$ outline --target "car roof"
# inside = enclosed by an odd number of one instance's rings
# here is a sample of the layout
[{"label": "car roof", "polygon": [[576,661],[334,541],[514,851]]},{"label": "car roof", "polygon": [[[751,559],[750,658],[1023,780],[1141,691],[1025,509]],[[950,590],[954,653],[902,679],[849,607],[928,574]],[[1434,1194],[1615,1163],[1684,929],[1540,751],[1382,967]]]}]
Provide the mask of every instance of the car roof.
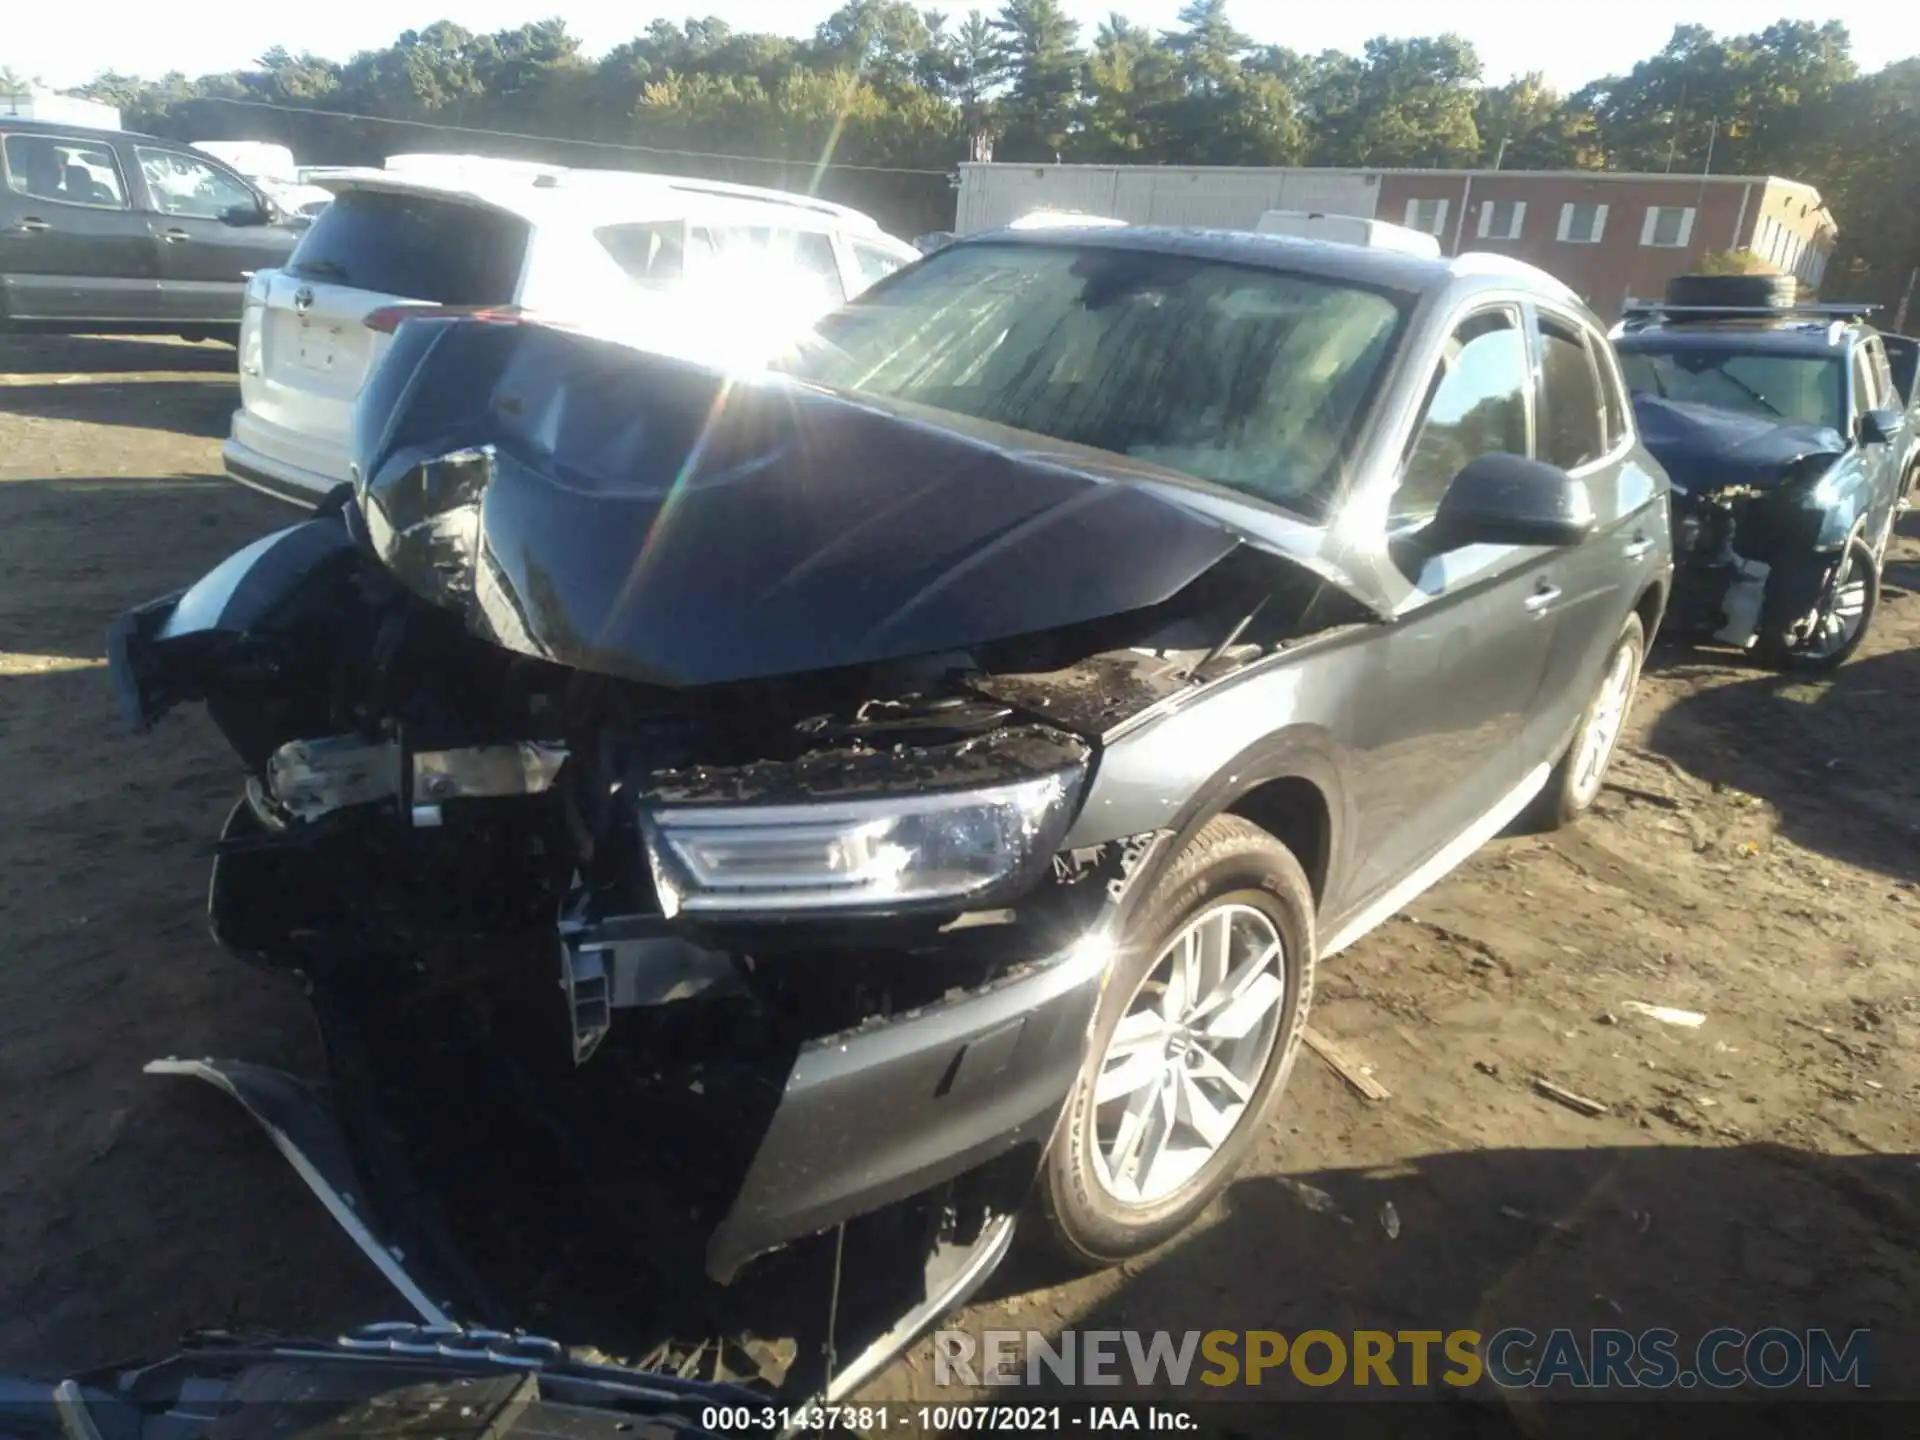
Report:
[{"label": "car roof", "polygon": [[845,206],[792,192],[644,172],[571,169],[528,162],[461,156],[432,157],[408,156],[402,168],[348,167],[309,170],[309,182],[336,192],[358,189],[463,199],[500,209],[537,223],[639,223],[648,218],[676,218],[699,210],[763,215],[777,209],[795,229],[844,230],[852,236],[911,251],[911,247],[886,233],[872,216]]},{"label": "car roof", "polygon": [[1389,248],[1248,231],[1141,226],[1105,227],[1063,225],[1049,228],[984,232],[957,240],[949,249],[981,244],[1089,248],[1158,253],[1348,281],[1417,296],[1451,287],[1466,291],[1523,288],[1584,312],[1588,309],[1575,292],[1547,272],[1504,255],[1474,251],[1453,257],[1431,258]]},{"label": "car roof", "polygon": [[0,115],[0,130],[54,136],[67,136],[100,139],[123,138],[178,148],[187,148],[176,142],[142,132],[24,117]]}]

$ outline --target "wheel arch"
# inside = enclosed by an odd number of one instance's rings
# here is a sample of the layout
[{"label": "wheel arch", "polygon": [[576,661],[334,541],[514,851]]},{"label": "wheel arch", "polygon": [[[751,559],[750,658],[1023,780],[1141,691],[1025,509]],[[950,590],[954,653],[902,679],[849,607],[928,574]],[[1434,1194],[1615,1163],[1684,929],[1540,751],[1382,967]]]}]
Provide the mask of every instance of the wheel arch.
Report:
[{"label": "wheel arch", "polygon": [[1329,733],[1316,726],[1298,726],[1264,737],[1215,770],[1212,779],[1198,790],[1166,828],[1173,838],[1159,850],[1150,872],[1133,891],[1135,897],[1149,894],[1172,862],[1216,815],[1233,814],[1261,827],[1288,847],[1306,874],[1317,910],[1324,911],[1329,899],[1336,897],[1346,867],[1349,803],[1337,746]]},{"label": "wheel arch", "polygon": [[1633,613],[1640,618],[1645,644],[1651,648],[1663,618],[1668,598],[1668,582],[1663,579],[1655,579],[1644,587],[1634,604]]}]

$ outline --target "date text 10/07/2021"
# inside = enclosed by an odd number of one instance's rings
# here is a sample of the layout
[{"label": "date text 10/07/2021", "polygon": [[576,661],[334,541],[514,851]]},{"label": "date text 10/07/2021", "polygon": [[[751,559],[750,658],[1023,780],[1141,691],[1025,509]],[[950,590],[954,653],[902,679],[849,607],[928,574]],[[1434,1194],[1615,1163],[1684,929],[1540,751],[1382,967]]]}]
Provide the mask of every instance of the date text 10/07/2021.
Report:
[{"label": "date text 10/07/2021", "polygon": [[881,1434],[890,1430],[921,1434],[979,1433],[988,1434],[1025,1433],[1056,1435],[1071,1432],[1193,1432],[1201,1428],[1198,1419],[1178,1406],[1139,1404],[1018,1405],[1012,1404],[899,1404],[800,1406],[715,1406],[702,1413],[702,1428],[723,1435],[848,1433],[858,1435]]}]

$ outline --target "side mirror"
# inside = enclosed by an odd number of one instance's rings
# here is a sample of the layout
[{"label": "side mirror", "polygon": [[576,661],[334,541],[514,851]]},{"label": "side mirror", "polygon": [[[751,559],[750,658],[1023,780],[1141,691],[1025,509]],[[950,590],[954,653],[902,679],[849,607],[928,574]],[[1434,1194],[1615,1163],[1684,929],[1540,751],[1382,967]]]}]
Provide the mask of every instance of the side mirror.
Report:
[{"label": "side mirror", "polygon": [[1891,409],[1875,409],[1864,412],[1859,419],[1858,428],[1859,439],[1862,444],[1890,444],[1896,437],[1901,427],[1902,417],[1899,411]]},{"label": "side mirror", "polygon": [[1550,464],[1502,452],[1479,455],[1459,471],[1446,492],[1429,527],[1426,548],[1439,553],[1478,544],[1564,547],[1579,544],[1592,534],[1596,522],[1585,486]]},{"label": "side mirror", "polygon": [[270,223],[272,218],[270,210],[265,202],[257,201],[250,204],[237,204],[221,212],[220,219],[229,226],[241,227],[262,226]]}]

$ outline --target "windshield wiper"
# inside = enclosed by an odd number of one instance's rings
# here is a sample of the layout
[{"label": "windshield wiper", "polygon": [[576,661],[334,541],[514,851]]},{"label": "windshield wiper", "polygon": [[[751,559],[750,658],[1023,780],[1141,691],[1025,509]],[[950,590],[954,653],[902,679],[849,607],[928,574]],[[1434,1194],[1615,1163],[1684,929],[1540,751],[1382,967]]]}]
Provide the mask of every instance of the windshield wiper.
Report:
[{"label": "windshield wiper", "polygon": [[1775,416],[1783,419],[1787,418],[1786,414],[1775,406],[1759,391],[1723,368],[1716,366],[1715,372],[1734,385]]}]

